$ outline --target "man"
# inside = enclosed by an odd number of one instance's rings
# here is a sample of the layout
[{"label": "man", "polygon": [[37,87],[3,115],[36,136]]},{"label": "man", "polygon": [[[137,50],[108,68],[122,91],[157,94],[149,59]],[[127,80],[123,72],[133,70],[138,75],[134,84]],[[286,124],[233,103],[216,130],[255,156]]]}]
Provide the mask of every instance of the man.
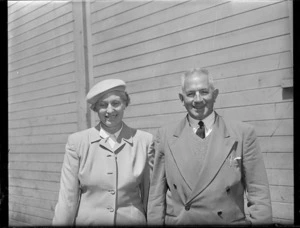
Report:
[{"label": "man", "polygon": [[[272,214],[270,196],[267,176],[262,156],[253,127],[245,123],[226,120],[214,111],[214,103],[218,95],[218,90],[214,88],[213,82],[206,69],[194,69],[182,75],[182,92],[178,95],[188,113],[179,123],[171,124],[159,129],[157,134],[155,158],[152,180],[149,197],[147,218],[150,225],[178,225],[225,224],[268,224],[272,222]],[[247,196],[247,205],[250,217],[246,218],[244,210],[244,195],[245,191]]]}]

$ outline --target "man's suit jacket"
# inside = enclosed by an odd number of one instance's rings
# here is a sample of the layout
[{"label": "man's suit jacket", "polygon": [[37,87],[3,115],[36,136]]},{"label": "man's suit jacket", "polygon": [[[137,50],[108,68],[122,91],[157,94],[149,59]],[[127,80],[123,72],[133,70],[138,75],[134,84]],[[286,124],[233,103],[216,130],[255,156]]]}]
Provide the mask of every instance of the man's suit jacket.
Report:
[{"label": "man's suit jacket", "polygon": [[[150,172],[152,168],[154,151],[153,136],[149,133],[131,128],[124,124],[114,148],[111,148],[108,141],[99,135],[99,126],[75,133],[69,136],[62,168],[59,196],[58,202],[55,209],[53,225],[72,225],[74,218],[76,217],[75,224],[87,226],[92,225],[146,225],[146,211],[149,187],[150,183]],[[81,188],[81,198],[78,208],[77,206],[80,193]]]},{"label": "man's suit jacket", "polygon": [[[215,224],[245,224],[250,223],[259,224],[272,222],[272,214],[270,196],[267,175],[255,132],[253,127],[241,122],[225,121],[222,117],[216,114],[216,118],[202,170],[199,174],[197,179],[191,181],[190,176],[194,171],[196,162],[192,161],[187,150],[191,149],[191,139],[194,135],[186,117],[178,124],[166,126],[158,130],[156,141],[156,149],[153,173],[148,204],[148,224],[162,225]],[[244,209],[244,193],[246,189],[250,216],[246,220]]]}]

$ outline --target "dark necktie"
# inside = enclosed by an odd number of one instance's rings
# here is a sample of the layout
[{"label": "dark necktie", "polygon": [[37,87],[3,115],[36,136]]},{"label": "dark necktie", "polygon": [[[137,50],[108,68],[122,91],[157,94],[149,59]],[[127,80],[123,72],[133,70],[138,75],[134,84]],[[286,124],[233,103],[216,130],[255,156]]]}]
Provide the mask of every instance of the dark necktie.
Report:
[{"label": "dark necktie", "polygon": [[205,139],[205,127],[203,121],[199,121],[199,124],[198,122],[199,127],[196,132],[197,135],[203,139],[204,137]]}]

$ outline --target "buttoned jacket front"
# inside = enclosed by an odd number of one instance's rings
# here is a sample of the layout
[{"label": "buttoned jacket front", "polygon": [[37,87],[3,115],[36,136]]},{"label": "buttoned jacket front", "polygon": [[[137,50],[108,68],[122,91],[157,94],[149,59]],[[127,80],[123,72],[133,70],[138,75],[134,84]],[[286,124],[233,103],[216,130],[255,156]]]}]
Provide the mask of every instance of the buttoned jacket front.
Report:
[{"label": "buttoned jacket front", "polygon": [[71,225],[75,218],[75,225],[139,225],[146,224],[146,209],[153,154],[152,134],[131,128],[124,123],[123,128],[117,140],[117,144],[112,149],[107,141],[99,136],[99,126],[75,133],[69,136],[64,159],[62,170],[58,203],[56,205],[53,225]]},{"label": "buttoned jacket front", "polygon": [[[148,204],[148,224],[153,225],[189,225],[246,224],[250,221],[254,224],[271,223],[272,215],[269,189],[267,176],[262,156],[253,127],[245,123],[225,120],[217,114],[216,119],[210,138],[207,151],[202,170],[196,179],[192,180],[190,176],[196,169],[197,161],[193,161],[189,155],[190,149],[196,152],[197,148],[193,148],[192,138],[196,136],[189,125],[186,116],[180,123],[169,125],[160,129],[157,134],[154,166]],[[249,221],[246,217],[244,209],[244,193],[247,189]]]}]

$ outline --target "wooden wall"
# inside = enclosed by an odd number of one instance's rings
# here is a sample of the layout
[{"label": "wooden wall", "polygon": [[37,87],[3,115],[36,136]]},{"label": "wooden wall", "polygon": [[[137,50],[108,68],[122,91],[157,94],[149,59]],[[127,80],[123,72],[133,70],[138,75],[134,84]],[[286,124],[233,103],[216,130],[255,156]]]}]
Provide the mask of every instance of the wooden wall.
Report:
[{"label": "wooden wall", "polygon": [[291,89],[281,87],[282,79],[292,79],[293,75],[292,65],[291,20],[287,1],[163,1],[155,2],[143,1],[121,2],[109,2],[101,3],[94,1],[91,5],[91,21],[93,60],[93,76],[96,82],[106,78],[123,78],[127,83],[132,102],[126,111],[125,122],[131,126],[149,131],[155,134],[156,128],[171,120],[182,118],[185,111],[177,96],[180,89],[180,74],[189,68],[202,66],[207,67],[214,77],[216,84],[220,91],[216,106],[219,113],[225,116],[248,122],[256,127],[264,156],[271,188],[274,221],[291,223],[293,219],[293,108]]},{"label": "wooden wall", "polygon": [[291,6],[289,1],[272,0],[266,1],[227,1],[223,0],[203,1],[105,1],[98,0],[72,3],[63,1],[34,3],[30,2],[11,2],[8,9],[9,35],[9,160],[10,220],[11,224],[49,224],[53,216],[53,211],[57,198],[61,165],[67,134],[97,123],[97,116],[88,111],[84,98],[85,93],[94,83],[107,78],[121,78],[127,82],[131,103],[126,111],[124,120],[128,125],[154,133],[158,127],[170,121],[182,118],[186,112],[178,98],[180,86],[180,73],[192,67],[207,67],[211,73],[220,92],[216,105],[217,111],[224,116],[244,121],[254,125],[258,134],[267,169],[271,191],[274,222],[293,224],[294,189],[293,173],[293,84]]},{"label": "wooden wall", "polygon": [[61,167],[67,136],[71,133],[79,130],[82,124],[80,121],[82,114],[79,108],[81,100],[78,85],[85,74],[79,76],[78,67],[80,63],[80,55],[81,51],[75,49],[79,46],[78,31],[73,31],[77,24],[73,14],[74,10],[71,2],[61,1],[16,1],[8,3],[8,36],[9,42],[8,47],[9,79],[8,84],[9,104],[9,225],[50,225],[53,217],[53,211],[57,200]]}]

